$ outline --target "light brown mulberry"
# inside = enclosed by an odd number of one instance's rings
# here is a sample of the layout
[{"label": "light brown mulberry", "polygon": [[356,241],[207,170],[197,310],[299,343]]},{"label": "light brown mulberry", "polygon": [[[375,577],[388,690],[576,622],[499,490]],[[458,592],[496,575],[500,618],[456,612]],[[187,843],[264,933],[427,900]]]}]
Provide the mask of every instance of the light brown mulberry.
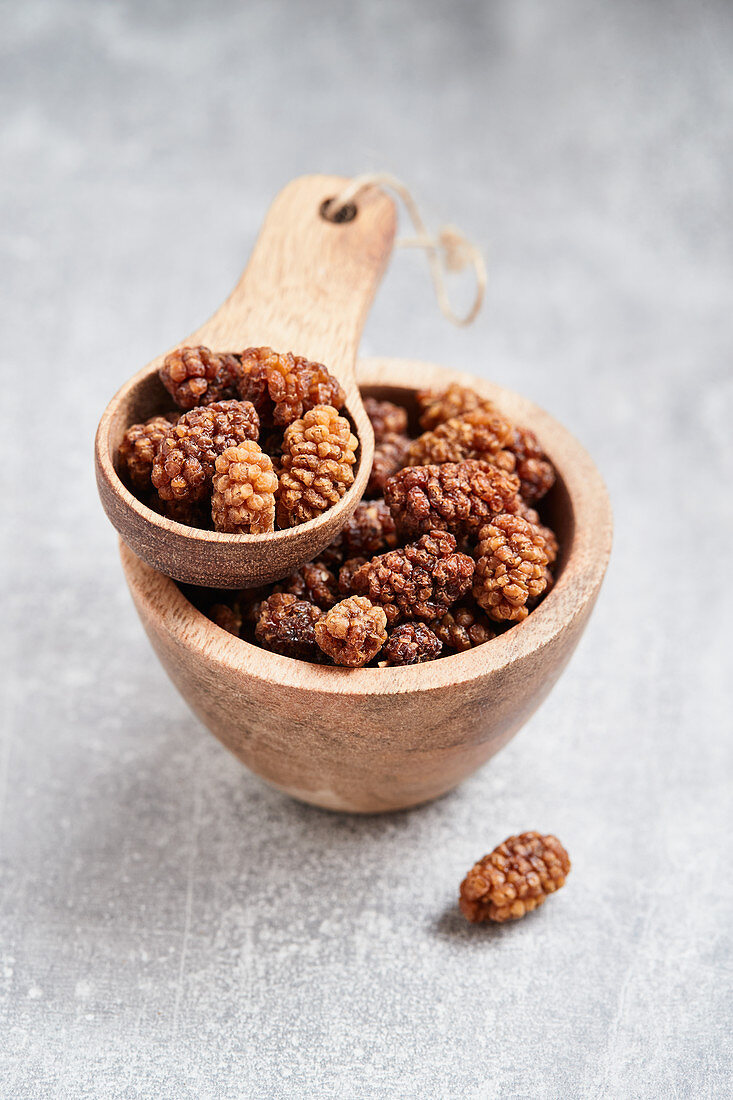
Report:
[{"label": "light brown mulberry", "polygon": [[384,610],[364,597],[352,596],[338,603],[323,615],[315,624],[315,637],[318,645],[336,664],[352,667],[360,667],[368,663],[379,651],[387,638],[386,624],[387,620]]},{"label": "light brown mulberry", "polygon": [[151,487],[151,476],[155,455],[158,447],[174,422],[179,418],[177,413],[169,416],[157,415],[140,424],[134,424],[125,432],[119,448],[119,459],[122,470],[133,487],[140,489],[146,489]]},{"label": "light brown mulberry", "polygon": [[237,446],[228,448],[216,458],[212,500],[212,517],[216,531],[230,533],[259,534],[274,531],[275,499],[277,480],[270,457],[265,455],[254,441],[248,440]]},{"label": "light brown mulberry", "polygon": [[408,467],[391,476],[385,488],[385,499],[394,517],[398,532],[406,537],[412,537],[432,529],[446,529],[457,535],[474,535],[493,515],[516,510],[519,481],[515,475],[505,473],[489,463],[476,460],[469,460],[461,463]]},{"label": "light brown mulberry", "polygon": [[339,549],[345,559],[357,556],[371,557],[397,546],[397,538],[395,525],[391,512],[382,498],[374,500],[362,500],[357,506],[354,512],[331,545],[335,549]]},{"label": "light brown mulberry", "polygon": [[409,445],[406,465],[424,465],[451,462],[459,462],[469,459],[485,459],[510,472],[514,469],[515,460],[511,452],[506,450],[514,435],[514,427],[495,408],[479,408],[460,417],[454,417],[438,425],[434,430],[425,432]]},{"label": "light brown mulberry", "polygon": [[334,573],[321,561],[317,560],[306,563],[275,587],[275,591],[287,592],[315,604],[324,610],[333,606],[339,600],[339,590],[338,581]]},{"label": "light brown mulberry", "polygon": [[477,606],[468,604],[457,604],[432,625],[433,631],[446,647],[457,652],[463,652],[493,639],[496,633],[487,617]]},{"label": "light brown mulberry", "polygon": [[525,503],[520,497],[517,513],[538,529],[545,539],[545,548],[548,559],[548,564],[551,565],[556,561],[559,551],[559,545],[557,537],[553,530],[543,523],[537,511]]},{"label": "light brown mulberry", "polygon": [[211,436],[214,447],[219,448],[220,452],[228,446],[234,446],[245,440],[257,440],[259,433],[259,419],[252,402],[232,399],[195,408],[182,415],[177,422],[193,427]]},{"label": "light brown mulberry", "polygon": [[339,410],[345,402],[345,394],[337,380],[323,364],[309,361],[292,353],[278,353],[267,347],[249,348],[241,354],[237,369],[237,385],[241,398],[252,401],[264,423],[285,426],[300,418],[308,411],[319,405],[329,405]]},{"label": "light brown mulberry", "polygon": [[393,624],[400,619],[418,619],[429,622],[439,618],[449,606],[461,598],[471,586],[475,566],[472,558],[456,551],[456,539],[444,530],[434,530],[422,536],[418,542],[379,556],[363,565],[353,576],[352,585],[354,591],[367,597],[384,608],[389,623]]},{"label": "light brown mulberry", "polygon": [[410,442],[407,436],[391,434],[384,437],[382,441],[376,445],[370,475],[365,492],[368,497],[382,496],[387,480],[405,465]]},{"label": "light brown mulberry", "polygon": [[215,353],[204,346],[179,348],[167,355],[159,371],[159,376],[163,384],[180,408],[190,409],[198,405],[207,405],[235,395],[235,383],[238,361],[235,355],[227,353]]},{"label": "light brown mulberry", "polygon": [[432,430],[447,420],[464,415],[480,408],[493,409],[493,403],[467,387],[455,383],[442,390],[422,390],[417,393],[417,400],[420,411],[420,424],[423,430]]},{"label": "light brown mulberry", "polygon": [[314,662],[320,660],[320,652],[315,641],[315,627],[324,612],[312,604],[289,593],[274,593],[262,602],[255,630],[256,641],[264,648],[288,657]]},{"label": "light brown mulberry", "polygon": [[227,448],[255,438],[259,428],[257,415],[251,403],[232,400],[195,408],[182,415],[174,425],[170,425],[167,433],[158,446],[151,475],[152,482],[163,500],[195,501],[203,499],[210,491],[216,457]]},{"label": "light brown mulberry", "polygon": [[368,396],[363,399],[364,406],[373,428],[376,443],[379,443],[389,435],[407,435],[408,419],[407,410],[403,407],[386,400],[380,400]]},{"label": "light brown mulberry", "polygon": [[528,429],[516,428],[511,442],[507,445],[516,457],[516,470],[521,482],[520,492],[524,500],[530,504],[542,498],[552,487],[555,481],[555,469],[543,451],[535,434]]},{"label": "light brown mulberry", "polygon": [[545,572],[548,560],[543,536],[534,526],[518,515],[498,515],[480,531],[476,552],[476,570],[473,588],[474,598],[494,621],[522,621],[528,614],[528,602],[537,598],[545,591],[547,583]]},{"label": "light brown mulberry", "polygon": [[543,575],[545,580],[545,587],[541,597],[535,597],[532,606],[535,606],[536,602],[539,602],[539,598],[543,598],[551,591],[554,586],[555,580],[553,573],[549,567],[545,567]]},{"label": "light brown mulberry", "polygon": [[305,522],[321,514],[337,502],[354,482],[353,468],[358,441],[351,431],[349,421],[339,415],[335,408],[327,405],[319,405],[305,413],[304,417],[291,423],[285,431],[278,492],[277,515],[279,527],[286,528]]},{"label": "light brown mulberry", "polygon": [[520,918],[542,905],[548,896],[562,887],[571,868],[571,864],[567,851],[555,836],[530,831],[517,836],[510,837],[472,867],[461,885],[459,904],[464,916],[471,922],[491,921],[502,922]]},{"label": "light brown mulberry", "polygon": [[439,658],[442,648],[442,643],[430,627],[421,621],[402,623],[394,628],[382,650],[382,655],[390,666],[400,666],[426,662]]}]

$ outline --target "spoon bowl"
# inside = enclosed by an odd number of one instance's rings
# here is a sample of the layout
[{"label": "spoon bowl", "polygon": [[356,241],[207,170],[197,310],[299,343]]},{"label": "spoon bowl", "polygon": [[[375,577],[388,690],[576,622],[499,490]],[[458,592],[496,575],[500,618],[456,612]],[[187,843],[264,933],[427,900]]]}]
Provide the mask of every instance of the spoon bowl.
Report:
[{"label": "spoon bowl", "polygon": [[345,179],[332,176],[306,176],[292,182],[274,200],[241,281],[213,317],[182,343],[189,346],[204,345],[217,352],[238,351],[250,346],[268,346],[325,364],[347,394],[344,409],[359,440],[353,483],[340,501],[323,514],[299,526],[262,535],[232,535],[189,527],[160,515],[138,500],[122,483],[115,459],[126,428],[170,407],[170,400],[157,375],[165,355],[158,356],[120,389],[101,417],[95,442],[95,463],[98,488],[104,509],[125,543],[152,568],[185,583],[224,588],[252,587],[282,578],[315,556],[332,541],[354,511],[366,488],[374,452],[373,434],[353,373],[362,326],[393,247],[397,213],[390,197],[375,187],[360,197],[351,220],[332,222],[322,215],[323,205],[344,187]]},{"label": "spoon bowl", "polygon": [[525,620],[483,645],[427,663],[404,667],[345,669],[315,665],[268,652],[225,632],[203,615],[177,586],[122,546],[122,563],[137,611],[166,672],[200,720],[241,761],[270,784],[303,801],[334,810],[372,813],[408,807],[440,796],[462,781],[504,746],[546,697],[570,658],[586,626],[606,570],[612,538],[611,509],[603,481],[588,454],[564,427],[528,400],[491,383],[429,364],[390,359],[361,361],[358,376],[364,392],[409,406],[416,420],[415,390],[423,387],[441,389],[454,382],[473,387],[497,404],[510,420],[534,431],[557,470],[557,482],[542,505],[544,515],[561,541],[553,589]]}]

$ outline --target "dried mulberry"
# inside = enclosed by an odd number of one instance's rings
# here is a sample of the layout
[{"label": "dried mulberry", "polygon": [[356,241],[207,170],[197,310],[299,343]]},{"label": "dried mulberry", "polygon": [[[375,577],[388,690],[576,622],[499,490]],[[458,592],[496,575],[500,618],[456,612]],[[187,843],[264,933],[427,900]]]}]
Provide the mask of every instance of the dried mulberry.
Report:
[{"label": "dried mulberry", "polygon": [[462,652],[489,641],[495,637],[495,631],[487,617],[478,607],[464,604],[453,607],[431,626],[433,631],[446,647],[458,652]]},{"label": "dried mulberry", "polygon": [[548,564],[551,565],[556,561],[559,551],[559,545],[557,537],[552,529],[543,524],[537,511],[529,506],[520,498],[517,514],[521,516],[538,529],[544,538],[545,542],[545,548],[548,559]]},{"label": "dried mulberry", "polygon": [[518,515],[498,515],[480,531],[476,553],[477,561],[473,592],[475,599],[492,619],[498,621],[522,621],[528,614],[528,601],[535,599],[544,592],[547,584],[545,569],[548,562],[543,535],[536,528]]},{"label": "dried mulberry", "polygon": [[420,410],[420,424],[423,430],[432,430],[447,420],[464,415],[478,409],[494,409],[493,403],[469,388],[456,383],[441,391],[427,390],[418,391],[417,399]]},{"label": "dried mulberry", "polygon": [[212,500],[212,516],[215,529],[220,532],[261,534],[274,531],[275,499],[277,480],[270,457],[265,455],[254,441],[248,440],[237,446],[228,448],[216,458]]},{"label": "dried mulberry", "polygon": [[444,530],[434,530],[422,536],[418,542],[382,555],[363,565],[353,577],[352,584],[355,591],[383,607],[389,623],[393,624],[399,619],[418,619],[430,622],[441,617],[449,606],[461,598],[471,586],[474,570],[474,561],[467,555],[456,552],[456,539]]},{"label": "dried mulberry", "polygon": [[379,651],[387,638],[386,626],[387,620],[384,610],[364,597],[352,596],[338,603],[321,617],[315,625],[315,637],[318,645],[336,664],[359,668],[368,663]]},{"label": "dried mulberry", "polygon": [[324,612],[307,601],[298,599],[295,595],[287,593],[274,593],[262,602],[255,630],[257,642],[266,649],[292,658],[310,661],[318,661],[320,656],[315,637],[315,627]]},{"label": "dried mulberry", "polygon": [[237,384],[240,397],[253,402],[263,420],[283,427],[300,418],[308,411],[320,405],[330,405],[339,410],[345,402],[345,394],[337,380],[322,364],[309,361],[290,352],[281,354],[268,347],[249,348],[241,354],[237,369]]},{"label": "dried mulberry", "polygon": [[370,559],[360,556],[356,556],[346,560],[340,568],[338,582],[339,591],[342,596],[347,596],[356,594],[353,586],[354,577],[358,571]]},{"label": "dried mulberry", "polygon": [[376,443],[379,443],[389,435],[406,435],[408,426],[407,410],[403,407],[386,400],[379,400],[373,397],[364,397],[363,403],[373,429]]},{"label": "dried mulberry", "polygon": [[[554,586],[555,581],[553,573],[549,567],[545,567],[543,575],[545,580],[545,587],[541,597],[547,596]],[[539,597],[535,597],[533,603],[533,604],[539,601]]]},{"label": "dried mulberry", "polygon": [[182,415],[177,422],[196,429],[211,437],[215,449],[220,453],[229,446],[235,446],[246,440],[257,440],[259,433],[259,418],[252,402],[233,399],[195,408]]},{"label": "dried mulberry", "polygon": [[533,831],[510,837],[475,864],[461,884],[459,905],[464,915],[471,922],[491,921],[500,922],[520,918],[543,904],[547,896],[563,886],[571,867],[569,855],[560,842],[554,835],[542,835]]},{"label": "dried mulberry", "polygon": [[320,405],[305,413],[304,417],[291,423],[284,434],[282,464],[279,479],[277,514],[279,528],[285,528],[305,522],[324,512],[339,500],[354,481],[353,467],[358,440],[351,432],[349,421],[330,406]]},{"label": "dried mulberry", "polygon": [[339,600],[339,588],[337,579],[333,572],[319,560],[306,563],[286,579],[277,585],[275,590],[291,593],[300,599],[304,599],[325,610],[333,606]]},{"label": "dried mulberry", "polygon": [[344,557],[349,558],[356,556],[370,557],[395,547],[397,543],[395,524],[391,513],[383,499],[361,501],[331,546],[341,551]]},{"label": "dried mulberry", "polygon": [[516,462],[510,451],[505,451],[514,436],[513,426],[495,408],[479,408],[462,416],[449,419],[431,431],[426,432],[411,443],[407,453],[407,465],[423,465],[463,461],[469,459],[485,459],[511,472]]},{"label": "dried mulberry", "polygon": [[235,592],[233,599],[234,607],[241,617],[242,627],[248,631],[252,630],[256,624],[259,617],[262,603],[272,592],[271,586],[261,586],[253,588],[241,589]]},{"label": "dried mulberry", "polygon": [[406,622],[395,627],[383,649],[382,654],[387,660],[388,664],[394,666],[410,665],[430,661],[438,657],[442,649],[442,643],[430,627],[421,622]]},{"label": "dried mulberry", "polygon": [[212,524],[208,500],[201,500],[194,502],[187,500],[162,500],[157,493],[152,493],[151,506],[160,514],[167,518],[183,525],[202,529],[211,528]]},{"label": "dried mulberry", "polygon": [[409,538],[432,529],[446,529],[457,535],[473,535],[494,515],[517,510],[518,477],[503,472],[489,463],[476,460],[469,460],[461,463],[409,467],[402,470],[389,479],[385,488],[385,499],[395,520],[398,532]]},{"label": "dried mulberry", "polygon": [[155,456],[158,446],[178,418],[178,413],[171,417],[160,415],[152,417],[142,424],[134,424],[126,431],[119,448],[119,456],[120,464],[130,483],[139,490],[151,487],[151,475]]},{"label": "dried mulberry", "polygon": [[381,442],[376,445],[370,475],[366,489],[366,496],[383,496],[385,484],[389,478],[406,464],[407,454],[410,444],[409,437],[400,435],[387,435]]},{"label": "dried mulberry", "polygon": [[242,624],[242,617],[238,610],[226,604],[220,603],[212,604],[208,611],[208,616],[214,623],[227,632],[239,637]]},{"label": "dried mulberry", "polygon": [[235,395],[235,383],[238,361],[236,355],[224,353],[215,353],[203,346],[180,348],[167,355],[159,372],[160,379],[177,404],[183,409],[190,409],[198,405],[207,405]]},{"label": "dried mulberry", "polygon": [[516,457],[516,470],[521,482],[520,492],[524,500],[529,503],[539,500],[551,489],[555,481],[555,470],[542,449],[534,433],[527,429],[515,428],[512,441],[507,445]]},{"label": "dried mulberry", "polygon": [[228,447],[232,447],[257,437],[259,425],[255,410],[250,403],[231,400],[193,409],[181,416],[175,425],[169,426],[168,433],[159,444],[155,457],[151,476],[152,482],[163,500],[195,501],[203,499],[210,491],[216,458]]}]

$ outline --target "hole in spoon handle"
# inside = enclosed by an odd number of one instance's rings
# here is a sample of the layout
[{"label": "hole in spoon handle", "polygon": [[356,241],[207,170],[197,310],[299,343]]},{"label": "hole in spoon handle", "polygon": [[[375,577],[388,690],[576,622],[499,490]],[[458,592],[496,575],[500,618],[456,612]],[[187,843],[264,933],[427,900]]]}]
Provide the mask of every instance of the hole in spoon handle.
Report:
[{"label": "hole in spoon handle", "polygon": [[193,337],[216,350],[240,350],[249,346],[268,345],[279,351],[289,351],[324,364],[337,376],[347,390],[355,392],[354,369],[359,341],[366,317],[392,250],[396,227],[396,205],[387,194],[375,187],[359,198],[357,216],[346,222],[333,222],[321,216],[321,206],[348,182],[341,177],[314,175],[295,179],[277,195],[269,210],[243,276],[223,306]]}]

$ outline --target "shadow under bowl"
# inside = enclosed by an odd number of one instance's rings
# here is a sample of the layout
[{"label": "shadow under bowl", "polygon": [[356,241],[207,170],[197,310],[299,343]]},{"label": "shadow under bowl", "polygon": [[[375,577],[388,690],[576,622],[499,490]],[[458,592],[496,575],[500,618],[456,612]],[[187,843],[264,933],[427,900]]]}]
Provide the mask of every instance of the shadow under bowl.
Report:
[{"label": "shadow under bowl", "polygon": [[[121,542],[122,565],[136,607],[149,638],[168,675],[204,725],[250,769],[268,783],[302,801],[333,810],[366,813],[391,811],[420,804],[446,793],[481,766],[512,737],[546,697],[574,651],[590,615],[604,577],[612,542],[612,516],[606,488],[588,453],[561,425],[527,399],[486,381],[430,364],[396,359],[361,359],[357,372],[362,392],[406,404],[415,417],[415,390],[444,387],[454,381],[470,386],[495,401],[510,420],[534,431],[557,470],[557,482],[542,505],[543,517],[557,533],[561,548],[553,590],[525,620],[484,645],[419,666],[349,670],[313,665],[268,652],[224,632],[193,606],[174,581],[151,568]],[[139,408],[141,418],[156,410]]]}]

